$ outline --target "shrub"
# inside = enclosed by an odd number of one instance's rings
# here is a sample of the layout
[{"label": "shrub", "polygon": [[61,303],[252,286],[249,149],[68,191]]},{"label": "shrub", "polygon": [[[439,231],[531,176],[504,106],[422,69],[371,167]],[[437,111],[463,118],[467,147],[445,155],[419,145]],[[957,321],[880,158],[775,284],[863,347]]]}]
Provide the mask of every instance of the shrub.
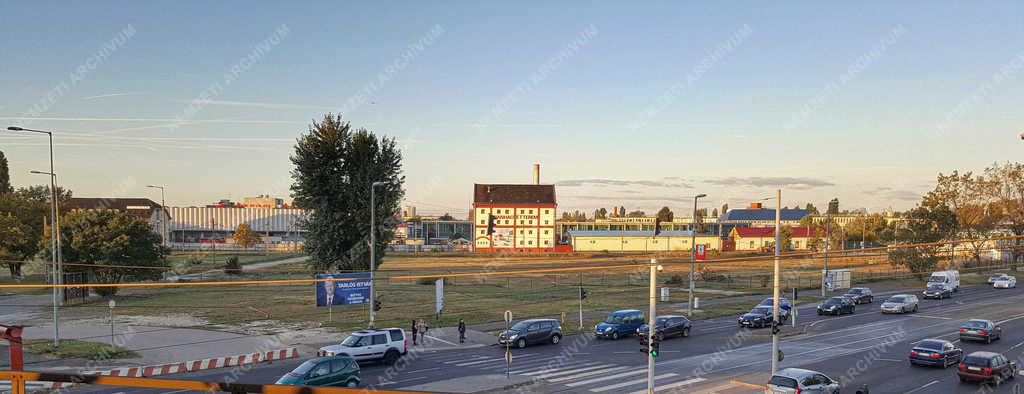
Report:
[{"label": "shrub", "polygon": [[190,265],[199,265],[203,263],[203,261],[200,257],[191,256],[186,259],[186,263]]},{"label": "shrub", "polygon": [[665,284],[676,285],[682,285],[684,282],[684,277],[679,274],[675,274],[668,278],[670,279],[665,281]]},{"label": "shrub", "polygon": [[236,275],[242,273],[241,265],[237,256],[232,256],[227,259],[225,265],[224,271],[228,274]]}]

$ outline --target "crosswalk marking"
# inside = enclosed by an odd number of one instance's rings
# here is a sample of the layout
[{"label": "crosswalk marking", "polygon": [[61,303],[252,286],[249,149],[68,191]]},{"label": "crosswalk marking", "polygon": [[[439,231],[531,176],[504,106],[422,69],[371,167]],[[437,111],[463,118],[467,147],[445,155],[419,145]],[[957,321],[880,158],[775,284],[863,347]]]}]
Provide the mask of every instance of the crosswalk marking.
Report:
[{"label": "crosswalk marking", "polygon": [[549,382],[555,383],[577,379],[605,373],[617,372],[625,369],[628,367],[620,366],[621,367],[605,368],[589,372],[585,372],[573,375],[551,379],[548,379]]},{"label": "crosswalk marking", "polygon": [[[444,363],[449,364],[453,364],[456,366],[469,366],[488,363],[491,362],[495,362],[499,361],[503,363],[505,362],[504,358],[493,357],[488,357],[483,359],[467,362],[461,362],[457,363],[454,361]],[[521,356],[520,359],[529,359],[541,356],[539,355],[528,355],[524,356]],[[517,358],[513,358],[514,361]]]},{"label": "crosswalk marking", "polygon": [[[672,389],[676,388],[706,381],[706,379],[702,378],[693,378],[690,379],[674,383],[655,387],[655,392]],[[641,390],[635,391],[629,394],[646,394],[649,392],[645,389],[646,390]]]},{"label": "crosswalk marking", "polygon": [[[634,385],[647,382],[647,378],[643,378],[624,382],[612,385],[605,386],[588,390],[594,392],[602,392],[617,389]],[[665,373],[667,374],[658,375],[654,377],[655,381],[661,379],[677,376],[677,374],[673,373]]]},{"label": "crosswalk marking", "polygon": [[[593,383],[615,379],[623,377],[641,374],[645,374],[648,372],[644,369],[645,370],[637,370],[606,376],[566,384],[566,386],[573,387],[581,386]],[[625,367],[621,367],[616,369],[619,370],[627,368]]]},{"label": "crosswalk marking", "polygon": [[596,365],[592,365],[585,367],[566,370],[561,370],[557,369],[549,370],[538,371],[529,373],[525,373],[524,375],[530,376],[539,374],[538,378],[548,378],[560,376],[570,374],[583,372],[598,369],[608,368],[610,366],[606,364],[600,364]]},{"label": "crosswalk marking", "polygon": [[575,362],[571,363],[554,366],[549,365],[533,366],[511,371],[511,373],[518,374],[524,374],[528,375],[552,372],[577,368],[587,367],[602,364],[597,362]]}]

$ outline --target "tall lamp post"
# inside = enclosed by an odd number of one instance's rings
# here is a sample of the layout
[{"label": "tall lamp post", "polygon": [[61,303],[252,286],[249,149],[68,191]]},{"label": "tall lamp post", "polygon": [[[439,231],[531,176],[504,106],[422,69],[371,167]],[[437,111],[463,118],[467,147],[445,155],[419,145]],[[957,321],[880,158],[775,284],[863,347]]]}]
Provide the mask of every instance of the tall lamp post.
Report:
[{"label": "tall lamp post", "polygon": [[370,212],[370,299],[370,315],[369,328],[375,328],[375,316],[376,312],[374,279],[375,263],[376,234],[375,213],[375,191],[377,187],[385,186],[386,182],[372,182],[371,187]]},{"label": "tall lamp post", "polygon": [[159,189],[161,193],[161,227],[162,243],[164,247],[168,247],[167,240],[167,229],[166,222],[168,218],[165,202],[165,186],[150,185],[145,186],[149,188]]},{"label": "tall lamp post", "polygon": [[780,326],[779,315],[780,285],[779,281],[780,271],[781,237],[781,189],[778,189],[776,195],[775,234],[775,245],[773,271],[773,320],[772,335],[771,358],[771,374],[774,375],[777,370],[778,356],[779,352],[778,327]]},{"label": "tall lamp post", "polygon": [[695,273],[696,245],[695,246],[697,226],[696,228],[697,220],[697,200],[700,198],[706,197],[706,194],[699,194],[694,197],[693,221],[693,225],[691,229],[691,258],[689,274],[689,291],[688,308],[687,310],[688,316],[692,316],[693,311],[694,295],[695,285],[694,281]]}]

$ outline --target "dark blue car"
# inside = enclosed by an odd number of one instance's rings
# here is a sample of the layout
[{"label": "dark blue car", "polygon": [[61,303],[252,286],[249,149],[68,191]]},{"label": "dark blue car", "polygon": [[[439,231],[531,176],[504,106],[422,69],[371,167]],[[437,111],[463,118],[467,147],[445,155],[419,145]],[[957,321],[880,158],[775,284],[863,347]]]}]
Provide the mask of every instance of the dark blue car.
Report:
[{"label": "dark blue car", "polygon": [[639,310],[632,309],[630,310],[623,310],[612,312],[605,321],[596,325],[594,334],[598,338],[608,338],[617,340],[621,337],[635,334],[637,329],[643,325],[645,316],[643,312]]},{"label": "dark blue car", "polygon": [[955,346],[952,342],[939,339],[927,339],[920,342],[912,348],[909,354],[909,360],[912,365],[922,365],[937,366],[945,368],[951,365],[957,365],[963,358],[963,350]]}]

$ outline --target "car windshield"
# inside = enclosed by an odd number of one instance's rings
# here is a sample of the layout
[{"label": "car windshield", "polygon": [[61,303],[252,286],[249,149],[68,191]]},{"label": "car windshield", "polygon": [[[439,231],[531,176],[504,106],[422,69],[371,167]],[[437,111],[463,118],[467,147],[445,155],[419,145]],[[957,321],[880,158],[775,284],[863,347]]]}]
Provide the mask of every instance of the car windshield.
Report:
[{"label": "car windshield", "polygon": [[831,297],[824,302],[827,304],[834,305],[838,305],[842,303],[842,298],[838,297]]},{"label": "car windshield", "polygon": [[992,276],[991,275],[990,279],[998,279],[1003,278],[1007,275],[1003,274],[997,274]]},{"label": "car windshield", "polygon": [[928,286],[928,290],[937,291],[939,291],[944,290],[944,286],[940,284],[932,284]]},{"label": "car windshield", "polygon": [[798,386],[796,380],[792,378],[780,376],[772,376],[769,383],[772,385],[779,387],[792,388],[797,388]]},{"label": "car windshield", "polygon": [[894,297],[890,297],[886,302],[895,303],[904,303],[905,301],[905,297],[901,296],[892,296]]},{"label": "car windshield", "polygon": [[515,324],[511,326],[509,330],[512,331],[519,332],[526,331],[528,326],[529,326],[530,322],[523,321]]},{"label": "car windshield", "polygon": [[657,326],[661,327],[667,325],[668,321],[669,323],[670,318],[664,317],[659,317],[661,318],[657,318],[656,323]]},{"label": "car windshield", "polygon": [[303,375],[312,369],[317,363],[313,360],[308,360],[303,363],[293,370],[292,372],[299,375]]},{"label": "car windshield", "polygon": [[995,279],[998,281],[1006,281],[1010,280],[1010,277],[1006,276],[1002,276]]},{"label": "car windshield", "polygon": [[936,282],[941,283],[946,281],[946,277],[943,275],[934,275],[929,278],[929,282]]},{"label": "car windshield", "polygon": [[976,321],[972,320],[972,321],[965,322],[962,327],[967,328],[978,329],[985,328],[988,326],[986,322],[980,321]]},{"label": "car windshield", "polygon": [[989,358],[985,357],[977,356],[972,356],[970,355],[966,357],[961,361],[965,364],[975,366],[989,366],[990,362]]},{"label": "car windshield", "polygon": [[608,318],[603,322],[607,323],[614,324],[620,324],[624,322],[625,314],[612,314],[608,316]]},{"label": "car windshield", "polygon": [[933,350],[942,350],[945,343],[938,341],[930,341],[926,340],[919,343],[916,347],[920,349]]},{"label": "car windshield", "polygon": [[352,347],[365,346],[369,345],[370,339],[366,336],[349,336],[344,340],[342,344],[343,346]]},{"label": "car windshield", "polygon": [[863,290],[859,288],[853,288],[852,290],[851,288],[847,294],[857,295],[862,294]]},{"label": "car windshield", "polygon": [[761,306],[754,308],[751,312],[751,313],[761,315],[771,314],[773,308],[771,307],[766,307]]}]

